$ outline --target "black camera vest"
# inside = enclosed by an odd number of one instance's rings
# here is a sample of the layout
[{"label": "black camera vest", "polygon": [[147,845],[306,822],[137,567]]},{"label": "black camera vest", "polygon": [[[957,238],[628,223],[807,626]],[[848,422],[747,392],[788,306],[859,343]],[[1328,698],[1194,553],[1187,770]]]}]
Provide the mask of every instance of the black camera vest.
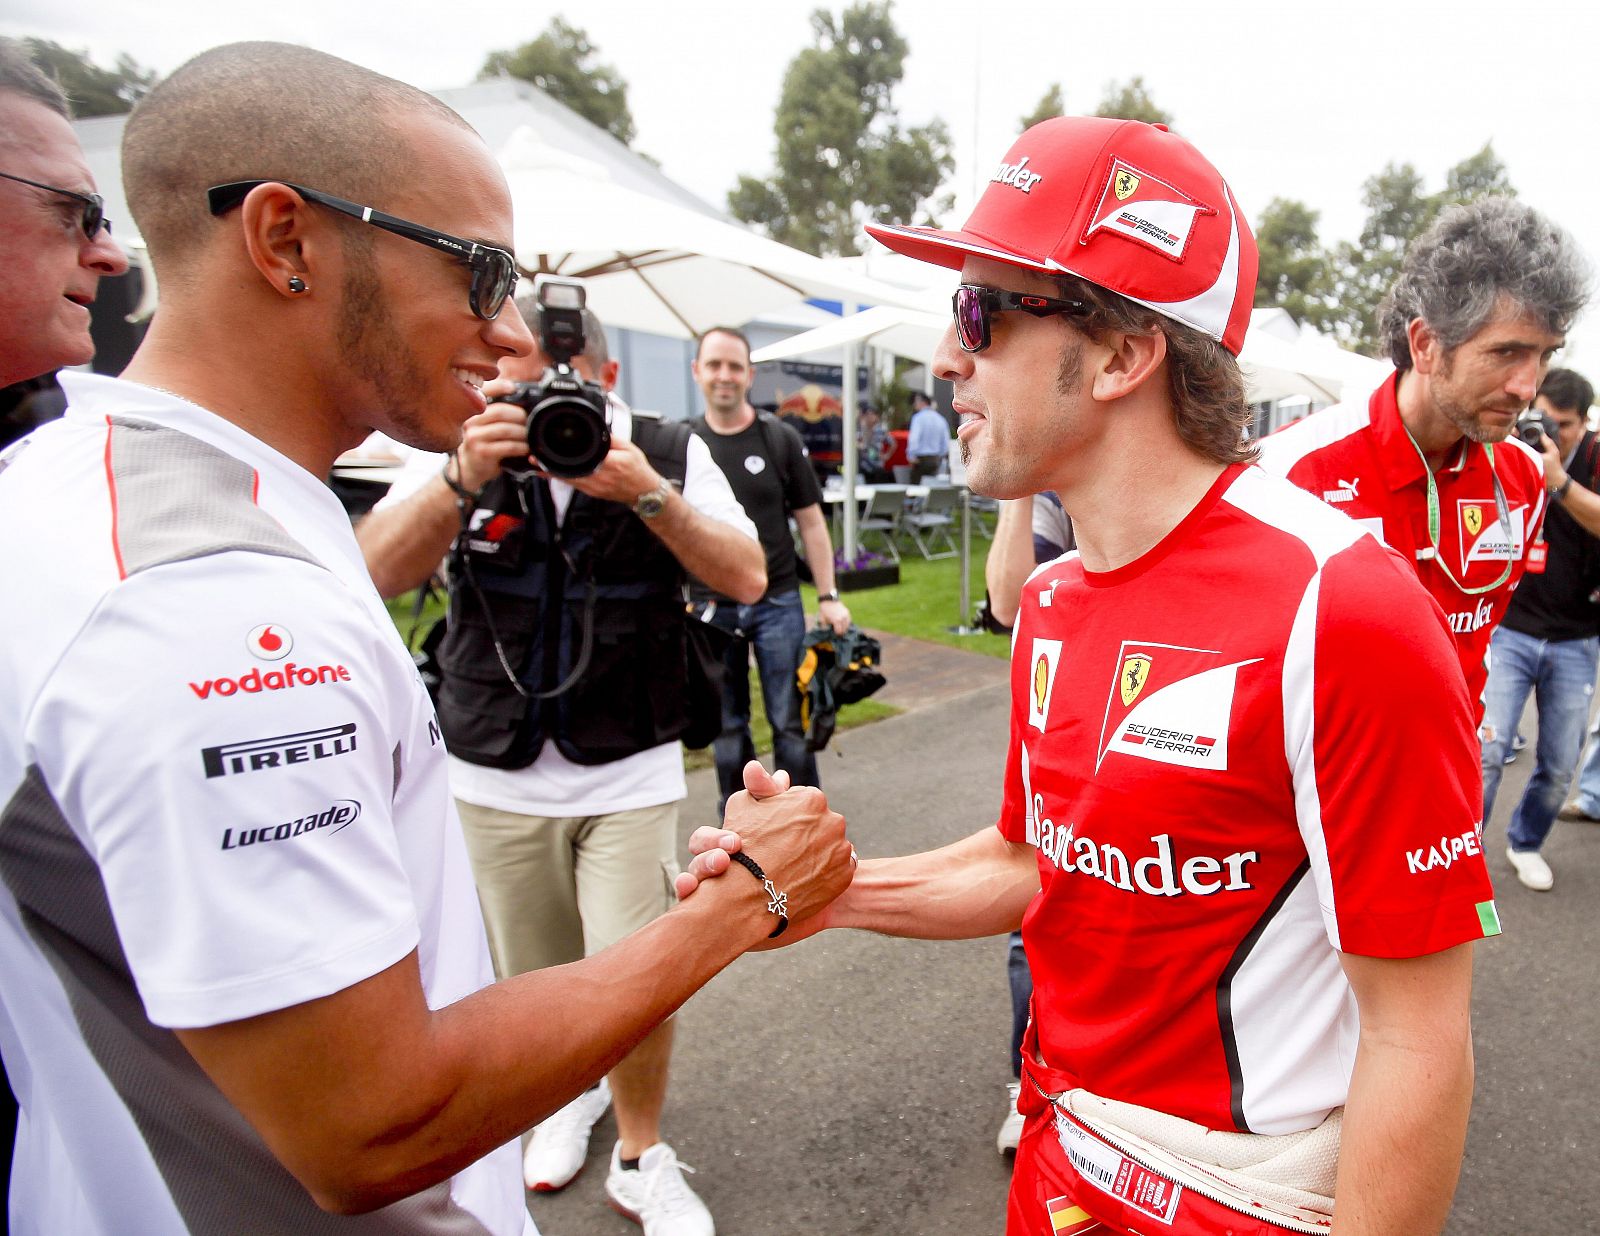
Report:
[{"label": "black camera vest", "polygon": [[[480,493],[470,530],[457,539],[450,556],[449,627],[438,657],[443,674],[436,707],[449,751],[469,763],[511,769],[530,766],[548,738],[567,759],[584,766],[608,763],[678,738],[686,727],[685,572],[674,556],[627,506],[574,492],[564,521],[558,525],[547,481],[500,475]],[[659,474],[683,490],[689,426],[635,411],[632,437]],[[526,699],[513,688],[494,646],[496,634],[510,668],[528,692],[547,692],[565,681],[579,660],[587,622],[592,646],[588,667],[571,688],[548,699]]]}]

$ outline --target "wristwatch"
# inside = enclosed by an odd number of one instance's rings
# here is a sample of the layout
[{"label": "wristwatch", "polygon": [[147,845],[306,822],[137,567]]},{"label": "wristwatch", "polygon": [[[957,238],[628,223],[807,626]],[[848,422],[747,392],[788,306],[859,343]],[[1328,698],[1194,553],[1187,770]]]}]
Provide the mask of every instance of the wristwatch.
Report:
[{"label": "wristwatch", "polygon": [[824,602],[838,602],[840,599],[840,593],[836,589],[825,593],[819,593],[817,598],[819,603]]},{"label": "wristwatch", "polygon": [[633,505],[631,510],[643,520],[652,520],[661,514],[672,491],[670,483],[664,477],[656,487],[640,495]]}]

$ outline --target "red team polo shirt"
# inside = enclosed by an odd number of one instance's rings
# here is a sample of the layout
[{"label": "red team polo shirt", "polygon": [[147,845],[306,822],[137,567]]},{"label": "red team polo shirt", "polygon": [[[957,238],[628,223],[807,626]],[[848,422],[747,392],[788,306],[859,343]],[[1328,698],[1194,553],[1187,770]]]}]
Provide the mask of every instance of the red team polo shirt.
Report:
[{"label": "red team polo shirt", "polygon": [[[1438,557],[1449,567],[1442,571],[1430,547],[1424,464],[1401,423],[1396,398],[1398,375],[1393,375],[1364,403],[1341,404],[1313,415],[1266,438],[1261,445],[1261,467],[1289,480],[1351,517],[1410,562],[1443,611],[1454,638],[1477,718],[1481,720],[1490,640],[1524,571],[1526,546],[1537,540],[1546,506],[1542,457],[1514,437],[1494,446],[1492,471],[1487,448],[1464,439],[1449,463],[1435,474],[1440,514]],[[1492,473],[1498,473],[1510,516],[1510,529],[1502,527],[1495,501]],[[1476,596],[1463,593],[1455,580],[1471,589],[1494,584],[1510,558],[1512,574],[1498,587]]]},{"label": "red team polo shirt", "polygon": [[1008,839],[1036,846],[1042,887],[1022,926],[1035,981],[1035,1017],[1042,1059],[1091,1091],[1219,1128],[1279,1134],[1313,1127],[1346,1098],[1358,1033],[1356,1004],[1339,962],[1340,951],[1391,958],[1428,954],[1499,931],[1479,838],[1481,783],[1470,705],[1438,614],[1405,563],[1330,508],[1256,467],[1231,466],[1183,522],[1139,560],[1106,574],[1087,571],[1075,553],[1039,568],[1025,586],[1014,642],[1011,741],[1000,830]]}]

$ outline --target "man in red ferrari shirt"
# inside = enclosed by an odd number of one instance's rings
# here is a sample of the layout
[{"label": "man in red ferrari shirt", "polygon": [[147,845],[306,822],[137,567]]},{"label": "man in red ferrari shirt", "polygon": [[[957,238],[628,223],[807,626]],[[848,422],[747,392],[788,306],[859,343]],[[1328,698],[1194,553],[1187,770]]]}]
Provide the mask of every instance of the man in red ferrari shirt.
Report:
[{"label": "man in red ferrari shirt", "polygon": [[[1499,931],[1477,834],[1481,791],[1470,704],[1448,639],[1408,564],[1319,501],[1253,466],[1238,353],[1256,286],[1256,245],[1226,183],[1194,147],[1161,127],[1111,119],[1056,118],[1019,137],[963,230],[871,227],[889,247],[963,272],[935,370],[952,383],[971,488],[1005,500],[1054,489],[1073,522],[1079,550],[1039,567],[1023,587],[1013,645],[1011,735],[999,824],[930,854],[863,861],[849,890],[797,935],[830,925],[932,939],[1021,931],[1036,986],[1019,1103],[1025,1115],[1008,1210],[1009,1234],[1439,1233],[1460,1165],[1473,1082],[1469,1018],[1472,941]],[[725,870],[736,834],[707,828],[692,838],[691,877]],[[746,786],[762,796],[778,783],[752,771]]]},{"label": "man in red ferrari shirt", "polygon": [[1264,440],[1260,463],[1350,516],[1412,563],[1454,637],[1476,714],[1481,722],[1490,638],[1525,570],[1543,570],[1541,527],[1547,504],[1542,456],[1511,434],[1517,417],[1532,401],[1553,355],[1587,298],[1587,270],[1572,240],[1533,210],[1513,199],[1489,198],[1447,210],[1411,247],[1380,313],[1380,330],[1397,371],[1367,398],[1325,409]]}]

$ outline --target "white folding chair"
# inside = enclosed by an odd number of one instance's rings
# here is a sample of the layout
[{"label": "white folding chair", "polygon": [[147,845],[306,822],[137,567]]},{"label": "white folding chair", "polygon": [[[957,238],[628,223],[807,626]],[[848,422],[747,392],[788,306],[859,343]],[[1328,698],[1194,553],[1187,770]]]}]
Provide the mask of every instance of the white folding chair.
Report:
[{"label": "white folding chair", "polygon": [[898,564],[902,559],[895,539],[902,528],[905,488],[900,486],[877,486],[872,489],[857,525],[858,538],[865,549],[865,536],[870,533],[876,534],[883,543],[887,554]]},{"label": "white folding chair", "polygon": [[[919,510],[902,516],[902,526],[911,536],[922,556],[927,560],[954,556],[960,552],[951,534],[954,521],[953,512],[958,509],[962,490],[958,487],[950,485],[930,486]],[[941,538],[946,547],[943,551],[934,552]]]}]

